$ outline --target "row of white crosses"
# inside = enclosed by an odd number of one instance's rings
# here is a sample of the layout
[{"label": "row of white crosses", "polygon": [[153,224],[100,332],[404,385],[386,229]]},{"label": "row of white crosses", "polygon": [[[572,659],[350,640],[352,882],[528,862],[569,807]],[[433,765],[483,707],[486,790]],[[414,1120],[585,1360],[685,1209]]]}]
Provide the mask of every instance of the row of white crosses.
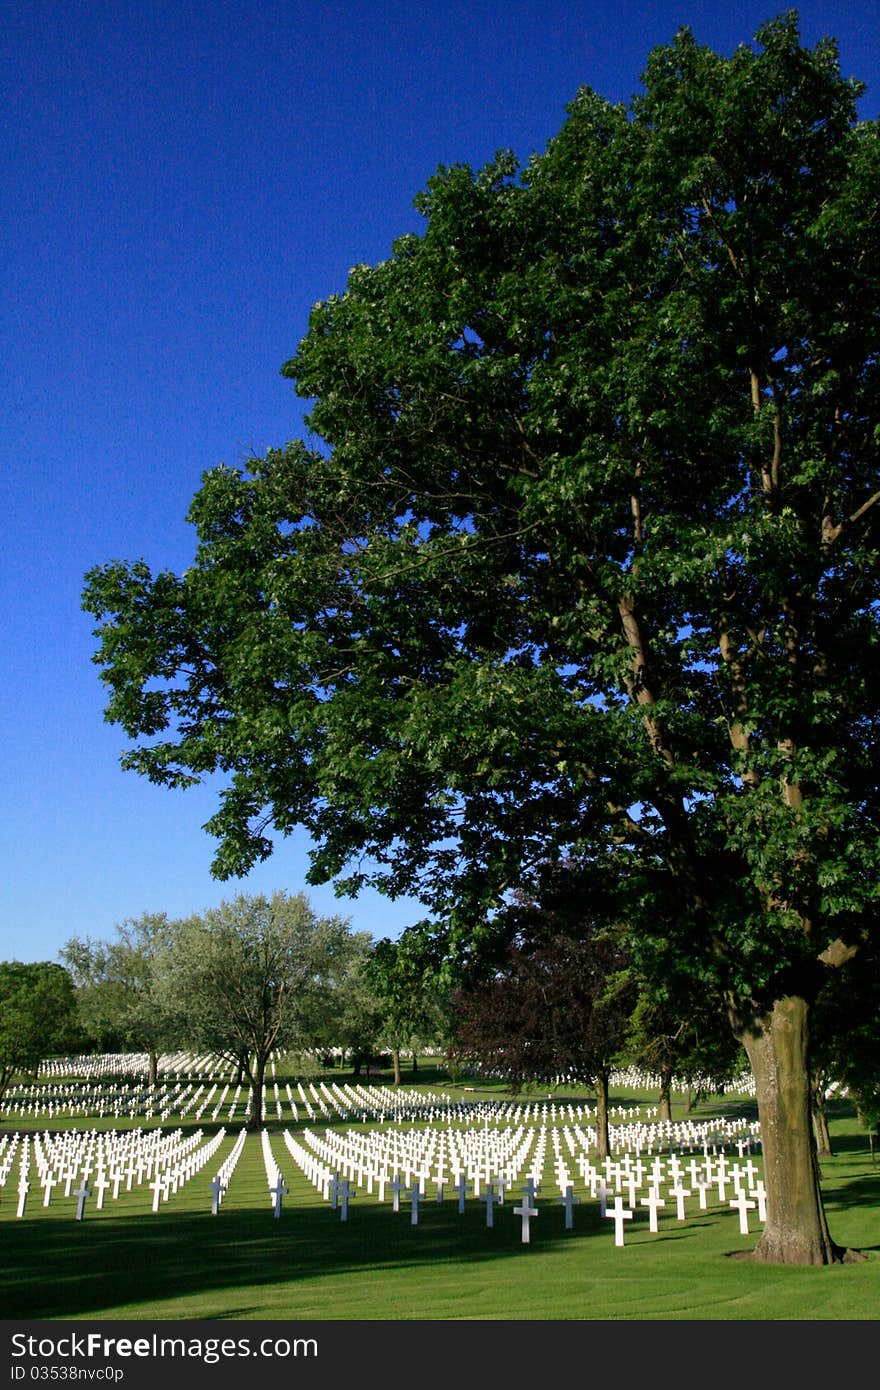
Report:
[{"label": "row of white crosses", "polygon": [[[97,1210],[102,1210],[107,1192],[115,1201],[124,1185],[125,1192],[144,1185],[153,1191],[152,1210],[158,1210],[159,1203],[178,1191],[207,1163],[224,1139],[225,1131],[221,1130],[204,1144],[202,1130],[184,1138],[180,1130],[168,1134],[160,1130],[146,1132],[139,1130],[124,1132],[76,1132],[36,1134],[33,1138],[33,1157],[43,1195],[43,1207],[49,1207],[55,1187],[63,1187],[64,1197],[77,1196],[77,1219],[82,1219],[85,1199],[95,1194]],[[18,1216],[22,1216],[29,1184],[20,1196]],[[77,1181],[80,1188],[72,1191]]]},{"label": "row of white crosses", "polygon": [[267,1180],[275,1218],[280,1218],[282,1207],[282,1199],[288,1192],[281,1170],[278,1165],[271,1146],[268,1131],[264,1128],[261,1132],[261,1146]]},{"label": "row of white crosses", "polygon": [[[401,1191],[414,1200],[413,1221],[417,1221],[417,1201],[427,1199],[429,1181],[434,1181],[437,1200],[443,1199],[447,1168],[462,1211],[468,1193],[486,1202],[487,1225],[493,1225],[493,1207],[504,1200],[504,1192],[526,1171],[526,1191],[521,1209],[515,1209],[523,1221],[523,1238],[526,1242],[546,1159],[547,1128],[509,1132],[515,1146],[512,1153],[487,1142],[485,1133],[420,1130],[406,1136],[396,1133],[336,1135],[327,1130],[323,1139],[306,1129],[300,1145],[286,1131],[285,1142],[302,1170],[327,1199],[333,1200],[342,1172],[349,1191],[351,1179],[384,1202],[386,1189],[393,1194],[394,1210],[398,1210]],[[598,1163],[590,1157],[596,1134],[568,1126],[552,1131],[553,1164],[559,1203],[564,1207],[566,1230],[573,1227],[573,1207],[582,1200],[574,1196],[573,1165],[591,1198],[599,1200],[601,1215],[615,1221],[615,1244],[623,1244],[624,1225],[641,1207],[647,1210],[649,1231],[658,1232],[658,1212],[673,1204],[678,1222],[687,1220],[686,1199],[697,1195],[700,1210],[707,1210],[709,1198],[738,1211],[741,1233],[748,1234],[748,1212],[755,1211],[760,1222],[766,1220],[766,1194],[753,1158],[744,1156],[750,1140],[737,1140],[741,1158],[731,1161],[723,1150],[714,1152],[704,1134],[701,1156],[684,1161],[676,1153],[652,1155],[639,1147]]]},{"label": "row of white crosses", "polygon": [[400,1174],[408,1187],[416,1175],[427,1193],[427,1183],[434,1182],[436,1200],[442,1201],[446,1183],[457,1183],[463,1173],[477,1197],[487,1183],[511,1186],[529,1163],[533,1170],[542,1168],[546,1138],[541,1131],[522,1127],[507,1130],[431,1129],[404,1131],[397,1129],[370,1133],[352,1132],[343,1135],[327,1130],[322,1139],[307,1128],[303,1134],[304,1143],[334,1170],[357,1182],[370,1195],[378,1188],[380,1201],[384,1201],[384,1189],[394,1175]]},{"label": "row of white crosses", "polygon": [[211,1213],[217,1215],[244,1147],[248,1131],[244,1126],[240,1131],[230,1152],[215,1175],[210,1186],[212,1197]]}]

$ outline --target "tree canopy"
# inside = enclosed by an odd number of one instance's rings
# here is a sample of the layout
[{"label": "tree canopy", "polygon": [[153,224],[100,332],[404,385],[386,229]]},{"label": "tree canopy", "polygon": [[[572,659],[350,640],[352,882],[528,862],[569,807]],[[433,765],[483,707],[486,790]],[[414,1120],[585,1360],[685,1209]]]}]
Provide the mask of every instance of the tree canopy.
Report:
[{"label": "tree canopy", "polygon": [[841,1257],[827,1229],[806,1126],[808,1012],[826,973],[861,952],[878,919],[878,463],[880,459],[880,130],[857,116],[860,84],[842,75],[833,39],[805,49],[791,12],[725,57],[701,46],[687,28],[648,56],[642,90],[626,108],[582,88],[557,135],[522,167],[507,153],[483,169],[442,167],[417,201],[425,229],[397,240],[385,262],[352,270],[346,288],[314,307],[307,333],[284,370],[309,405],[314,447],[296,441],[240,468],[209,469],[190,509],[199,547],[185,574],[152,573],[142,561],[101,565],[88,574],[83,604],[95,617],[108,714],[134,741],[124,765],[175,788],[216,772],[227,779],[211,828],[218,876],[242,874],[298,825],[316,842],[310,879],[416,895],[451,931],[450,944],[471,944],[513,891],[569,856],[616,885],[641,968],[662,972],[667,960],[722,999],[754,1069],[768,1172],[768,1215],[757,1257],[824,1264]]},{"label": "tree canopy", "polygon": [[171,942],[172,926],[165,913],[144,913],[138,918],[127,919],[116,926],[114,940],[104,941],[72,937],[59,953],[75,984],[79,1021],[93,1045],[101,1049],[133,1048],[149,1053],[149,1083],[156,1084],[159,1050],[174,1044],[174,1015],[170,1014],[157,989],[157,962]]},{"label": "tree canopy", "polygon": [[169,1015],[176,1015],[179,1040],[240,1063],[250,1078],[250,1127],[261,1126],[265,1069],[274,1050],[310,1046],[318,1039],[325,1014],[325,999],[338,959],[347,955],[351,936],[346,918],[317,916],[304,894],[275,893],[270,896],[241,894],[203,913],[175,924],[169,948],[157,962],[157,990]]},{"label": "tree canopy", "polygon": [[51,962],[24,963],[16,961],[0,962],[0,1099],[4,1095],[15,1074],[26,1071],[36,1072],[41,1062],[51,1055],[65,1051],[79,1040],[74,986],[70,973],[61,965]]}]

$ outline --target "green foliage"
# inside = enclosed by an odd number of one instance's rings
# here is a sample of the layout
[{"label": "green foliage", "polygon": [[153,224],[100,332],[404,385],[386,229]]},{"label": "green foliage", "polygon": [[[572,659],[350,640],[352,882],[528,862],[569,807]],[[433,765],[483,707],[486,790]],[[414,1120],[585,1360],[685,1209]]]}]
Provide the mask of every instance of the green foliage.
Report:
[{"label": "green foliage", "polygon": [[417,895],[449,932],[449,950],[471,950],[515,890],[530,890],[548,863],[586,861],[619,892],[618,915],[632,925],[645,972],[673,968],[726,1000],[742,1028],[792,992],[814,998],[831,962],[876,932],[878,835],[877,725],[880,353],[880,129],[857,118],[858,85],[842,76],[832,40],[802,48],[794,15],[785,15],[725,59],[684,31],[648,58],[642,93],[627,111],[585,88],[574,97],[561,131],[523,169],[505,153],[485,169],[440,168],[418,201],[425,228],[314,308],[308,332],[284,370],[309,406],[317,449],[295,442],[239,469],[209,470],[190,509],[199,549],[184,575],[152,574],[143,563],[105,565],[88,574],[83,604],[95,617],[108,716],[134,741],[125,765],[172,787],[218,772],[227,784],[208,829],[217,837],[216,874],[243,874],[298,825],[316,842],[310,880]]},{"label": "green foliage", "polygon": [[399,1059],[401,1050],[436,1043],[444,1033],[444,1005],[445,993],[440,976],[421,949],[421,940],[417,933],[404,932],[399,940],[382,939],[375,944],[365,967],[365,979],[375,1004],[380,1022],[377,1037]]},{"label": "green foliage", "polygon": [[76,1045],[79,1039],[74,988],[70,973],[60,965],[50,962],[28,963],[8,961],[0,963],[0,1098],[4,1094],[14,1075],[24,1071],[36,1072],[42,1060]]},{"label": "green foliage", "polygon": [[167,1013],[176,1016],[176,1033],[183,1043],[239,1062],[250,1076],[252,1096],[251,1124],[259,1125],[264,1071],[272,1050],[303,1048],[321,1041],[328,1014],[327,994],[333,989],[334,975],[349,958],[352,947],[347,919],[317,916],[304,894],[275,893],[270,896],[241,894],[204,913],[175,924],[168,949],[158,962],[157,991]]},{"label": "green foliage", "polygon": [[142,1050],[154,1054],[164,1047],[175,1045],[174,1018],[167,1010],[157,988],[157,966],[162,954],[169,949],[174,926],[163,913],[144,913],[139,918],[126,920],[116,926],[114,939],[106,943],[72,937],[59,952],[62,961],[70,971],[76,987],[78,1017],[86,1035],[96,1050]]}]

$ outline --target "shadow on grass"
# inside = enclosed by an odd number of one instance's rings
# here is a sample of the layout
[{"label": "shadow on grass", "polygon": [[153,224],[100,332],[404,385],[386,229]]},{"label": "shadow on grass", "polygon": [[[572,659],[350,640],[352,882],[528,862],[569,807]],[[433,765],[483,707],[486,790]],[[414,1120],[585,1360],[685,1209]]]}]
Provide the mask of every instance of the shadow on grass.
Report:
[{"label": "shadow on grass", "polygon": [[[368,1205],[352,1209],[346,1222],[328,1206],[288,1209],[277,1221],[270,1211],[222,1210],[216,1217],[201,1213],[144,1215],[76,1221],[23,1220],[2,1225],[3,1263],[0,1273],[0,1302],[6,1319],[48,1319],[102,1314],[102,1310],[232,1290],[363,1272],[492,1260],[522,1248],[519,1218],[499,1220],[487,1230],[482,1207],[459,1216],[455,1207],[423,1208],[418,1225],[413,1227],[408,1207],[395,1214],[389,1206]],[[560,1210],[558,1228],[548,1222],[539,1239],[544,1249],[577,1236],[609,1235],[598,1213],[586,1212],[578,1232],[565,1231]]]}]

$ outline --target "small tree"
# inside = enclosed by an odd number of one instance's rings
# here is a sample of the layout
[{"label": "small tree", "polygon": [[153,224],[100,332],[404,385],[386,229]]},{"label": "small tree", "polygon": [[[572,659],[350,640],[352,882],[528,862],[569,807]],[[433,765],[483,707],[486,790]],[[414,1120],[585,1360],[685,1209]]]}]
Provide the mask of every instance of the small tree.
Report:
[{"label": "small tree", "polygon": [[333,962],[348,946],[348,922],[340,917],[317,917],[304,894],[275,893],[271,897],[242,895],[176,925],[170,950],[161,959],[159,986],[167,1011],[176,1012],[178,1032],[192,1045],[223,1056],[246,1070],[250,1083],[249,1128],[261,1126],[265,1070],[274,1049],[307,1047],[319,1040],[325,991],[332,987]]},{"label": "small tree", "polygon": [[520,903],[505,916],[509,938],[494,966],[480,971],[485,978],[459,988],[453,996],[455,1049],[460,1057],[520,1084],[536,1080],[553,1081],[562,1076],[590,1083],[595,1088],[597,1151],[602,1159],[610,1152],[608,1106],[610,1074],[623,1052],[637,994],[620,934],[585,917],[579,901],[572,892],[576,875],[568,871],[552,878],[542,905]]},{"label": "small tree", "polygon": [[157,986],[160,958],[168,951],[175,928],[164,913],[145,913],[137,918],[127,919],[115,927],[116,938],[108,942],[95,942],[88,938],[71,938],[61,950],[60,956],[70,970],[76,985],[79,1015],[84,1028],[103,1050],[112,1038],[123,1048],[145,1051],[148,1055],[148,1084],[156,1086],[159,1054],[163,1048],[174,1045],[176,1014],[170,1011]]},{"label": "small tree", "polygon": [[637,980],[638,1000],[630,1020],[626,1048],[627,1061],[657,1074],[659,1086],[660,1119],[671,1119],[671,1093],[674,1080],[687,1085],[693,1097],[718,1088],[747,1066],[747,1057],[731,1033],[721,1000],[692,992],[676,999],[666,989],[662,993],[645,982]]},{"label": "small tree", "polygon": [[69,972],[59,964],[50,962],[26,963],[8,961],[0,963],[0,1100],[4,1096],[13,1077],[20,1072],[36,1073],[42,1060],[76,1045],[81,1035],[78,1029],[74,986]]},{"label": "small tree", "polygon": [[366,978],[381,1020],[379,1038],[389,1050],[392,1058],[395,1087],[401,1084],[401,1051],[412,1049],[414,1072],[416,1068],[416,1049],[419,1042],[435,1041],[442,1027],[439,993],[439,979],[417,947],[419,939],[404,932],[399,940],[381,939],[375,946],[366,965]]}]

